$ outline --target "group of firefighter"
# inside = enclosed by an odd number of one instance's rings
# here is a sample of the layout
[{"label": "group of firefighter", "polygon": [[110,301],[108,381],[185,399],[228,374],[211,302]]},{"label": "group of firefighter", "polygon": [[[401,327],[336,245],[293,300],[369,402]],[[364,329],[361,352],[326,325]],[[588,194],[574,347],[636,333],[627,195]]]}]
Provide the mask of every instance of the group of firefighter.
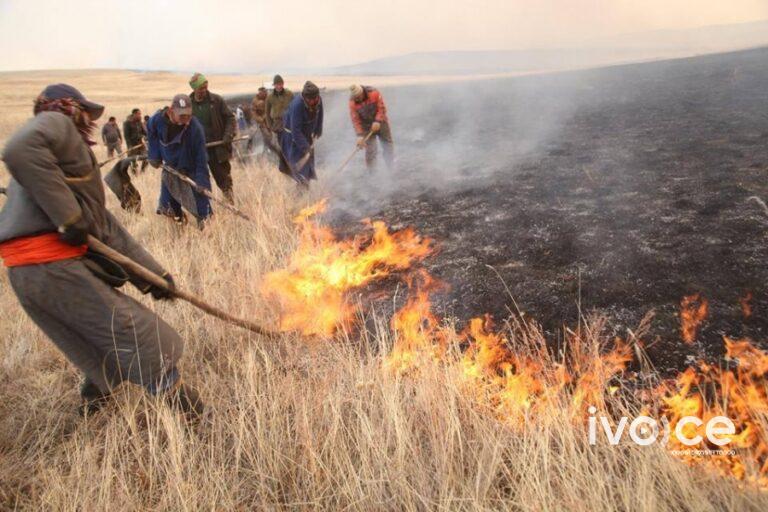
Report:
[{"label": "group of firefighter", "polygon": [[[259,158],[273,156],[279,171],[293,178],[301,186],[306,188],[311,180],[316,179],[314,152],[314,142],[322,136],[324,111],[319,88],[310,81],[306,82],[300,94],[296,95],[286,87],[281,75],[274,76],[272,92],[261,86],[248,109],[239,104],[234,113],[221,96],[209,91],[207,78],[202,73],[194,73],[189,82],[191,94],[176,94],[170,105],[142,121],[141,112],[136,108],[123,124],[128,158],[116,164],[116,172],[122,177],[114,183],[109,175],[106,180],[119,197],[124,208],[137,209],[140,205],[138,194],[131,185],[127,170],[131,168],[136,172],[138,159],[142,159],[142,171],[148,162],[154,167],[163,167],[160,198],[157,213],[170,217],[180,223],[187,223],[186,210],[195,217],[201,227],[212,212],[208,194],[179,180],[172,174],[175,170],[192,179],[199,188],[211,191],[210,175],[230,205],[235,202],[231,165],[234,150],[242,159],[242,154],[235,143],[247,138],[246,151],[251,149],[255,140],[260,138],[264,149]],[[377,139],[381,141],[385,162],[390,169],[393,164],[393,143],[382,93],[374,88],[355,84],[350,87],[349,110],[359,149],[364,149],[368,168],[374,168],[378,149]],[[115,119],[111,117],[102,129],[102,139],[110,158],[119,151],[123,140]]]},{"label": "group of firefighter", "polygon": [[[0,218],[0,257],[8,271],[10,284],[26,313],[82,374],[80,414],[91,415],[108,402],[116,386],[125,381],[143,386],[150,394],[161,396],[191,420],[199,419],[205,410],[198,392],[181,378],[178,365],[184,345],[179,333],[148,307],[117,289],[128,283],[157,300],[173,300],[175,287],[172,275],[129,234],[105,205],[105,193],[99,164],[93,151],[96,123],[105,109],[68,84],[56,84],[46,87],[34,101],[33,117],[11,136],[1,155],[11,176]],[[129,165],[135,174],[139,163],[163,169],[158,213],[182,220],[186,208],[201,223],[211,215],[209,172],[228,202],[234,202],[230,160],[237,130],[235,116],[220,95],[209,92],[207,77],[197,72],[190,80],[191,94],[177,94],[168,106],[145,118],[137,108],[124,121],[122,134],[113,116],[102,128],[101,136],[111,158],[125,142],[129,155],[117,164],[126,172]],[[303,186],[315,178],[314,141],[322,135],[323,107],[319,88],[309,80],[297,96],[286,88],[280,75],[274,77],[272,92],[262,88],[253,100],[251,116],[268,147],[279,161],[279,169]],[[383,98],[375,88],[353,85],[350,89],[349,109],[359,149],[365,148],[367,165],[374,165],[377,137],[382,142],[385,161],[391,166],[393,158],[392,139]],[[161,278],[153,283],[93,249],[94,240],[105,244]]]}]

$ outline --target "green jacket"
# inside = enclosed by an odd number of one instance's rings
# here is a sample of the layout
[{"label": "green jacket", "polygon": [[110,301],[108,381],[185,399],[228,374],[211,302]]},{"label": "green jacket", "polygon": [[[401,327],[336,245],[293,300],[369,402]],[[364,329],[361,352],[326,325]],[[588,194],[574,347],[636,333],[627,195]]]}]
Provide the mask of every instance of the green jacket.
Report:
[{"label": "green jacket", "polygon": [[[236,121],[234,115],[227,105],[223,98],[219,95],[209,92],[202,102],[195,101],[194,92],[190,92],[190,99],[193,104],[193,112],[196,106],[206,101],[210,103],[210,122],[209,126],[202,126],[205,130],[207,143],[228,139],[230,142],[234,137],[236,133]],[[230,143],[218,146],[209,150],[209,154],[215,157],[219,163],[227,162],[231,157],[232,153],[232,144]],[[202,124],[204,119],[198,119]]]},{"label": "green jacket", "polygon": [[282,131],[283,127],[283,117],[289,106],[294,96],[290,90],[284,88],[282,92],[278,94],[275,90],[270,93],[266,101],[266,121],[269,128],[273,131]]}]

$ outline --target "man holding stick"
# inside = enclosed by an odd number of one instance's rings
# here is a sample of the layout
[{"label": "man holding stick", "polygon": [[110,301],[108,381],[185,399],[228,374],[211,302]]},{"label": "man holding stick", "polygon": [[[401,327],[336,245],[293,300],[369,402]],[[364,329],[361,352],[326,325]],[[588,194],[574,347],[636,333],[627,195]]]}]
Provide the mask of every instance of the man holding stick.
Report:
[{"label": "man holding stick", "polygon": [[323,107],[319,89],[313,82],[307,81],[304,86],[301,95],[294,97],[284,117],[284,132],[280,138],[281,145],[284,158],[280,160],[281,171],[292,175],[300,185],[308,186],[310,180],[316,179],[313,141],[321,136],[323,125]]},{"label": "man holding stick", "polygon": [[[174,97],[170,106],[156,113],[148,122],[148,158],[153,167],[168,166],[182,173],[196,183],[198,187],[210,191],[211,187],[208,166],[208,157],[203,126],[192,114],[193,110],[190,98],[184,94],[179,94]],[[209,198],[181,180],[164,170],[162,174],[160,199],[157,213],[174,218],[178,223],[183,223],[186,219],[182,206],[196,217],[199,228],[212,213]]]},{"label": "man holding stick", "polygon": [[209,143],[222,141],[224,143],[208,149],[208,163],[215,182],[229,203],[234,204],[233,184],[231,174],[231,160],[233,149],[232,143],[236,132],[236,120],[233,114],[222,97],[209,91],[207,78],[202,73],[195,73],[190,79],[189,84],[192,89],[192,111],[194,116],[200,123],[204,130],[205,141]]},{"label": "man holding stick", "polygon": [[377,137],[381,142],[385,163],[391,170],[394,162],[394,153],[393,142],[385,104],[381,93],[373,87],[357,85],[351,85],[350,90],[349,110],[353,126],[357,136],[357,147],[365,149],[365,159],[368,169],[372,169],[375,165],[377,153]]},{"label": "man holding stick", "polygon": [[[85,376],[80,389],[83,413],[94,412],[108,399],[114,387],[125,381],[144,386],[151,394],[164,396],[189,417],[202,415],[203,405],[196,391],[182,383],[177,366],[184,344],[178,333],[151,310],[116,289],[126,281],[157,299],[172,298],[173,279],[151,255],[130,236],[105,206],[105,195],[96,159],[91,149],[94,121],[104,112],[102,106],[89,101],[75,88],[65,84],[47,86],[34,103],[34,117],[12,136],[2,155],[12,178],[7,191],[8,198],[0,214],[0,254],[8,271],[10,283],[24,310],[37,325]],[[150,283],[111,260],[90,252],[87,243],[90,237],[128,256],[164,279],[164,286]]]}]

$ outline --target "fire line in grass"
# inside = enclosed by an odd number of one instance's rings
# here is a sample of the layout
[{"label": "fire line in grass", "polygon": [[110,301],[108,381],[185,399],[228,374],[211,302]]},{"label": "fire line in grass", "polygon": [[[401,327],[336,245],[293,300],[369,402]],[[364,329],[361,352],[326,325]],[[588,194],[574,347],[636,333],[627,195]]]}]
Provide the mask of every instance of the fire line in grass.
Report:
[{"label": "fire line in grass", "polygon": [[[668,420],[671,430],[686,416],[697,416],[703,424],[681,424],[688,439],[701,435],[708,420],[717,416],[729,417],[736,426],[735,434],[728,436],[730,450],[708,456],[690,455],[674,437],[666,446],[670,453],[687,464],[697,466],[768,489],[768,355],[749,341],[725,339],[729,367],[715,367],[701,361],[679,374],[678,378],[651,389],[628,388],[625,372],[634,355],[632,346],[618,338],[596,347],[594,334],[567,331],[565,349],[554,356],[535,325],[518,322],[514,329],[495,330],[490,316],[474,318],[461,333],[448,326],[433,310],[430,295],[444,286],[416,265],[433,252],[432,242],[409,229],[391,232],[382,221],[365,221],[366,232],[349,240],[338,240],[331,230],[315,221],[314,216],[325,209],[324,201],[302,211],[295,219],[301,241],[286,268],[267,275],[263,290],[266,295],[276,298],[282,307],[281,330],[297,330],[307,335],[331,336],[340,328],[350,327],[357,311],[347,298],[348,292],[396,272],[411,271],[406,276],[408,291],[404,306],[393,315],[390,325],[394,343],[384,362],[387,369],[407,378],[417,379],[423,365],[440,364],[458,373],[463,391],[480,407],[511,428],[547,419],[555,408],[564,409],[575,424],[584,424],[590,405],[606,412],[616,395],[633,399],[635,404]],[[708,301],[698,293],[681,299],[681,337],[686,344],[694,343],[698,329],[708,315]],[[752,312],[744,310],[745,319]]]}]

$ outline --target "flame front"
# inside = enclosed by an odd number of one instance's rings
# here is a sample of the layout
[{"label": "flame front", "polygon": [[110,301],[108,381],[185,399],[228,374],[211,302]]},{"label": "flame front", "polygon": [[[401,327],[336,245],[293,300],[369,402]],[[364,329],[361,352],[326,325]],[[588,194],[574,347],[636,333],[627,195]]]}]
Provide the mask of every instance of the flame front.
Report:
[{"label": "flame front", "polygon": [[[736,341],[725,338],[726,351],[729,358],[738,360],[738,366],[734,369],[714,367],[703,363],[687,369],[672,384],[664,385],[656,391],[662,402],[659,413],[668,418],[672,432],[684,416],[693,416],[702,420],[703,424],[699,425],[688,423],[681,429],[686,438],[702,437],[703,445],[694,448],[711,449],[711,454],[702,456],[694,452],[673,434],[669,439],[668,448],[689,465],[704,465],[720,473],[757,484],[764,489],[768,489],[768,445],[766,436],[768,425],[768,354],[760,350],[747,340]],[[707,440],[706,423],[719,415],[728,418],[735,424],[735,434],[715,436],[731,441],[721,447]]]},{"label": "flame front", "polygon": [[[393,349],[385,356],[385,366],[397,374],[418,377],[421,364],[438,364],[459,375],[462,387],[476,404],[515,430],[527,422],[547,420],[556,408],[565,408],[574,424],[584,425],[589,405],[605,412],[611,408],[609,401],[618,393],[668,421],[672,433],[685,416],[696,416],[703,423],[680,425],[685,438],[701,436],[704,441],[697,449],[711,449],[711,456],[694,453],[674,435],[669,436],[667,448],[685,463],[707,468],[768,490],[768,355],[748,341],[725,339],[727,357],[735,362],[733,368],[719,368],[700,362],[661,387],[625,389],[622,376],[633,357],[631,346],[617,338],[610,344],[596,346],[594,334],[566,331],[564,347],[555,354],[545,345],[545,338],[534,324],[520,324],[503,332],[495,331],[490,316],[473,318],[461,334],[447,325],[433,311],[430,295],[443,286],[422,269],[410,274],[405,305],[392,316],[390,327],[394,337]],[[277,297],[282,307],[280,329],[297,330],[306,335],[332,335],[339,327],[350,323],[357,309],[347,299],[348,292],[397,271],[409,269],[432,252],[431,241],[418,236],[412,229],[392,233],[383,222],[366,222],[367,235],[339,241],[329,229],[314,222],[313,217],[324,210],[324,202],[303,210],[295,219],[301,237],[287,268],[267,275],[263,287],[264,294]],[[681,299],[681,337],[688,345],[695,341],[698,329],[709,313],[707,300],[698,294]],[[719,415],[733,420],[735,433],[720,438],[730,441],[723,451],[706,439],[706,423]],[[741,300],[745,318],[751,314],[751,293]]]},{"label": "flame front", "polygon": [[266,275],[261,292],[269,298],[276,298],[281,307],[280,327],[282,331],[298,331],[305,335],[331,335],[340,327],[347,326],[357,310],[347,299],[348,292],[389,275],[393,272],[406,269],[433,252],[430,239],[423,239],[410,228],[391,233],[382,221],[364,222],[370,231],[366,234],[349,240],[338,240],[330,229],[315,222],[313,217],[325,210],[326,202],[322,201],[301,211],[294,220],[299,232],[299,243],[286,268]]}]

